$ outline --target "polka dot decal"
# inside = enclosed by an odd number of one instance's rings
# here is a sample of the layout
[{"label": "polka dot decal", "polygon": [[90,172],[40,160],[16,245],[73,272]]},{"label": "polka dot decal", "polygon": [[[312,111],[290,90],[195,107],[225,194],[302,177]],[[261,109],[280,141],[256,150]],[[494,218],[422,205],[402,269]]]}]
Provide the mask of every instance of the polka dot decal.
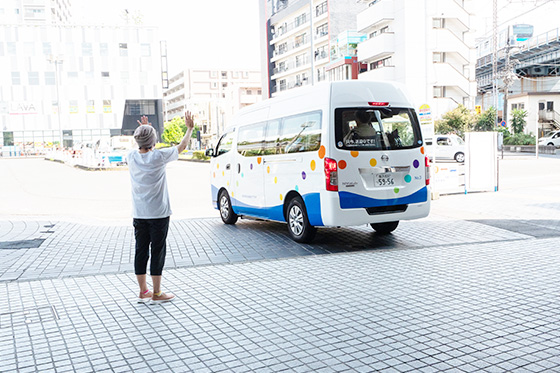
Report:
[{"label": "polka dot decal", "polygon": [[222,172],[222,176],[225,176],[225,172],[223,170]]},{"label": "polka dot decal", "polygon": [[421,147],[420,150],[421,154],[425,154],[425,150],[424,147]]},{"label": "polka dot decal", "polygon": [[219,169],[219,163],[217,163],[217,169]]},{"label": "polka dot decal", "polygon": [[243,178],[244,177],[244,173],[241,173],[241,177]]},{"label": "polka dot decal", "polygon": [[262,158],[260,157],[257,158],[257,163],[260,164],[261,164],[262,160]]},{"label": "polka dot decal", "polygon": [[348,166],[347,165],[346,161],[342,160],[338,162],[338,166],[340,169],[344,169]]},{"label": "polka dot decal", "polygon": [[420,164],[418,160],[414,160],[413,164],[414,168],[418,168]]},{"label": "polka dot decal", "polygon": [[270,166],[267,166],[267,173],[270,173]]},{"label": "polka dot decal", "polygon": [[277,177],[274,177],[274,183],[277,184]]},{"label": "polka dot decal", "polygon": [[251,171],[253,169],[253,165],[251,162],[250,167]]},{"label": "polka dot decal", "polygon": [[226,183],[229,188],[229,186],[230,184],[229,181]]},{"label": "polka dot decal", "polygon": [[232,199],[234,197],[234,193],[232,190],[231,195]]},{"label": "polka dot decal", "polygon": [[359,153],[358,151],[351,151],[351,156],[355,158],[358,157]]},{"label": "polka dot decal", "polygon": [[321,145],[319,150],[318,153],[319,158],[322,159],[325,157],[326,151],[325,147],[322,145]]},{"label": "polka dot decal", "polygon": [[295,191],[298,192],[299,192],[299,188],[297,184],[295,187]]},{"label": "polka dot decal", "polygon": [[236,182],[236,186],[238,187],[239,186],[239,182],[237,180]]},{"label": "polka dot decal", "polygon": [[404,177],[404,181],[407,183],[410,183],[412,179],[411,175],[407,175]]},{"label": "polka dot decal", "polygon": [[377,165],[377,160],[373,158],[370,160],[370,164],[373,168],[374,167]]},{"label": "polka dot decal", "polygon": [[213,172],[213,178],[217,177],[216,176],[215,172]]},{"label": "polka dot decal", "polygon": [[398,194],[400,190],[398,189],[400,188],[394,188],[394,193]]},{"label": "polka dot decal", "polygon": [[283,200],[283,196],[281,193],[279,197],[281,201]]},{"label": "polka dot decal", "polygon": [[316,163],[315,160],[312,160],[310,166],[311,170],[314,171],[316,167]]},{"label": "polka dot decal", "polygon": [[302,171],[302,179],[305,180],[306,179],[306,175],[305,171]]}]

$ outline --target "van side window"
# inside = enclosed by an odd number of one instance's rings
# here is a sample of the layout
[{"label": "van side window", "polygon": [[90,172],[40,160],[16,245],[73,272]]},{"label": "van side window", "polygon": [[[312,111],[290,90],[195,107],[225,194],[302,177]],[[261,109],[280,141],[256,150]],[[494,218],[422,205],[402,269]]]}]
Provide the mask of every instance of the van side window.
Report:
[{"label": "van side window", "polygon": [[321,144],[321,115],[318,111],[311,113],[303,114],[285,118],[282,123],[279,152],[282,154],[302,152],[315,151],[319,149]]},{"label": "van side window", "polygon": [[239,135],[237,145],[238,152],[242,155],[248,157],[262,155],[263,153],[264,135],[265,123],[260,123],[242,127],[239,130]]},{"label": "van side window", "polygon": [[437,144],[441,146],[447,146],[451,145],[451,142],[449,138],[443,137],[441,137],[437,139]]},{"label": "van side window", "polygon": [[267,123],[266,127],[266,131],[264,145],[264,155],[280,154],[280,124],[280,120],[272,120]]},{"label": "van side window", "polygon": [[234,136],[234,132],[228,132],[221,137],[219,142],[216,148],[216,155],[218,156],[224,154],[228,152],[232,149],[232,145]]}]

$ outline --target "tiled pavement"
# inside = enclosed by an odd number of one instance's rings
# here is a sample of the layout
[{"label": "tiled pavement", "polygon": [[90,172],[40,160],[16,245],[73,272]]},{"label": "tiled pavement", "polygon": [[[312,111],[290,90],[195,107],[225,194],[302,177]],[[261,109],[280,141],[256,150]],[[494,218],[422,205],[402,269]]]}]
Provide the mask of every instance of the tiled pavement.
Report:
[{"label": "tiled pavement", "polygon": [[[392,235],[384,236],[376,235],[370,226],[320,229],[314,242],[306,245],[297,244],[289,238],[285,224],[269,222],[242,220],[234,226],[224,225],[219,218],[172,221],[168,238],[168,251],[165,268],[177,268],[191,266],[238,262],[299,256],[389,248],[397,249],[479,243],[497,241],[531,239],[535,237],[560,236],[560,221],[527,220],[523,221],[499,220],[464,221],[461,220],[401,222],[399,227]],[[0,232],[26,225],[18,230],[26,233],[28,239],[16,241],[0,240],[0,281],[43,279],[81,275],[106,274],[133,270],[134,250],[133,228],[129,226],[90,226],[68,222],[28,223],[0,222]],[[16,237],[7,233],[5,237]]]},{"label": "tiled pavement", "polygon": [[[0,283],[0,291],[6,296],[0,304],[0,371],[39,372],[151,372],[250,372],[375,372],[558,372],[560,368],[560,254],[557,237],[405,248],[381,248],[355,252],[175,269],[165,271],[165,288],[175,291],[179,298],[173,303],[154,306],[134,303],[135,283],[133,274],[128,273]],[[487,229],[473,223],[466,228]],[[255,229],[249,225],[241,229]]]}]

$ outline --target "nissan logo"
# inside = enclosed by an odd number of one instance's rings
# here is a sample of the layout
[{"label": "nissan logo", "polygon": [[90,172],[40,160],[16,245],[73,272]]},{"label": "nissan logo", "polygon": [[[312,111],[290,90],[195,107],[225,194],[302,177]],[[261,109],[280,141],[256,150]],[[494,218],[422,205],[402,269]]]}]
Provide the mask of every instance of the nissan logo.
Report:
[{"label": "nissan logo", "polygon": [[385,154],[384,153],[381,157],[381,159],[382,161],[387,162],[389,159],[389,157]]}]

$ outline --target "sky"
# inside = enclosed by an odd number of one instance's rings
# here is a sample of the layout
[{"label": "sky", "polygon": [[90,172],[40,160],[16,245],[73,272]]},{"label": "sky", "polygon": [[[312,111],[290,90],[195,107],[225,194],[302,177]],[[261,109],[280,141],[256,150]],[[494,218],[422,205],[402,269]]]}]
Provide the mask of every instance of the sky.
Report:
[{"label": "sky", "polygon": [[[144,25],[159,27],[161,40],[167,40],[168,54],[168,69],[171,76],[186,68],[197,68],[201,67],[260,70],[260,23],[258,9],[259,0],[73,0],[74,12],[80,23],[111,25],[124,22],[122,15],[125,9],[129,9],[129,14],[136,15],[141,14]],[[536,35],[544,33],[554,28],[560,27],[560,0],[498,0],[498,19],[499,29],[503,29],[505,23],[526,23],[534,25]],[[473,0],[473,27],[476,31],[476,37],[489,36],[492,29],[492,0]]]},{"label": "sky", "polygon": [[124,24],[122,15],[127,8],[132,15],[142,14],[143,25],[159,27],[160,39],[167,41],[168,61],[168,69],[171,76],[186,68],[196,68],[203,67],[260,70],[260,48],[258,0],[95,0],[73,0],[74,11],[79,23],[111,25],[117,23]]}]

